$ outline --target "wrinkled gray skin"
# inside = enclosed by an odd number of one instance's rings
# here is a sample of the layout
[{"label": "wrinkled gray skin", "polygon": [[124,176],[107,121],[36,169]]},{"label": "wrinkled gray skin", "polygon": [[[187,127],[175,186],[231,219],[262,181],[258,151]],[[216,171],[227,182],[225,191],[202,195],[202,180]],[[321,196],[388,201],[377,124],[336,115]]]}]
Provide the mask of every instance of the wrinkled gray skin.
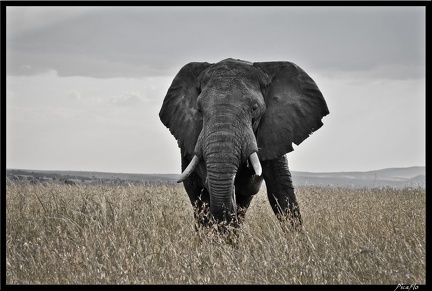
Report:
[{"label": "wrinkled gray skin", "polygon": [[[243,219],[253,197],[259,190],[264,178],[266,185],[268,198],[274,212],[281,221],[289,221],[292,226],[297,227],[301,226],[302,220],[285,154],[293,150],[292,143],[299,144],[322,125],[321,118],[329,113],[326,103],[316,84],[302,69],[290,62],[266,62],[252,63],[239,60],[227,59],[215,64],[195,62],[185,65],[174,79],[166,95],[159,115],[161,120],[177,140],[181,150],[182,170],[192,168],[192,172],[182,174],[179,182],[182,181],[194,208],[197,227],[212,225],[215,221],[220,225],[238,225]],[[260,166],[252,166],[250,156],[254,153],[258,154]],[[187,168],[195,155],[198,165]]]}]

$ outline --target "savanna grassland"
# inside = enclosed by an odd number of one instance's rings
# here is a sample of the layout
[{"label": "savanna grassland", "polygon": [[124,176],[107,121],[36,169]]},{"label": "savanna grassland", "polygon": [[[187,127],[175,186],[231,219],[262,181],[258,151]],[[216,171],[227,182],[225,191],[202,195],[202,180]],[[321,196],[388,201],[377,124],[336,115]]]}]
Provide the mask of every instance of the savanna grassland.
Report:
[{"label": "savanna grassland", "polygon": [[267,201],[265,190],[261,190],[252,202],[238,236],[238,243],[233,246],[203,232],[195,233],[192,209],[182,185],[78,185],[74,186],[53,184],[41,185],[11,183],[6,187],[6,284],[365,284],[426,284],[426,264],[425,189],[392,189],[362,189],[299,187],[297,193],[304,222],[303,232],[283,232]]}]

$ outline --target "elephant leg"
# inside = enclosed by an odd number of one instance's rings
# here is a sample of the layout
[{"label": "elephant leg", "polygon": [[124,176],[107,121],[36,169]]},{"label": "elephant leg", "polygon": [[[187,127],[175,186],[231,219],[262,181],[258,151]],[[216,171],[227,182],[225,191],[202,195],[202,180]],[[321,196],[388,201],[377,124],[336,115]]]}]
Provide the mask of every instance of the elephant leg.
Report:
[{"label": "elephant leg", "polygon": [[266,183],[268,198],[272,208],[277,217],[281,222],[288,221],[296,229],[300,229],[302,224],[302,219],[294,190],[286,156],[283,156],[275,159],[262,162],[263,176]]},{"label": "elephant leg", "polygon": [[[200,227],[209,225],[209,219],[210,215],[209,202],[210,201],[209,194],[202,181],[202,180],[196,172],[192,172],[190,176],[183,181],[183,185],[188,195],[194,211],[194,217],[196,221],[195,228],[197,231]],[[190,161],[182,153],[182,172],[186,168]]]},{"label": "elephant leg", "polygon": [[262,184],[263,179],[262,176],[256,176],[253,168],[243,165],[239,170],[236,176],[235,185],[235,189],[237,209],[237,214],[239,222],[241,224],[244,220],[246,212],[252,200],[254,195],[258,192]]},{"label": "elephant leg", "polygon": [[237,208],[237,214],[238,222],[241,224],[244,220],[245,218],[246,212],[253,198],[253,196],[244,196],[238,195],[236,196]]}]

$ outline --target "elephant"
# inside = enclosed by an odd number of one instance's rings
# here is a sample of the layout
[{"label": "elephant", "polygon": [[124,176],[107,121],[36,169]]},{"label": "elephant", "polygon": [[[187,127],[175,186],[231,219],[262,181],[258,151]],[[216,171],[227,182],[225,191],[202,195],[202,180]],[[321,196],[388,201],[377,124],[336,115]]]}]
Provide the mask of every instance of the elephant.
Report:
[{"label": "elephant", "polygon": [[182,182],[194,209],[195,229],[217,225],[218,230],[238,229],[255,194],[257,194],[264,179],[268,199],[277,218],[291,229],[302,229],[302,218],[293,185],[286,154],[293,151],[292,143],[299,144],[323,125],[322,120],[329,112],[326,102],[321,92],[310,76],[295,64],[287,61],[252,62],[229,58],[216,63],[191,62],[183,66],[174,78],[165,96],[159,115],[161,121],[176,139],[180,149],[182,173],[177,182]]}]

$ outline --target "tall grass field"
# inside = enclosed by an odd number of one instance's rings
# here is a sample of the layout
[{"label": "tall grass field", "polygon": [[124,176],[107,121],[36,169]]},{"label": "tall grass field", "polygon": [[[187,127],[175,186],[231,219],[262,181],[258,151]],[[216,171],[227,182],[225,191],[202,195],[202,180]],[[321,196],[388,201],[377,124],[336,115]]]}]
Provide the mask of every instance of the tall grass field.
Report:
[{"label": "tall grass field", "polygon": [[417,285],[426,284],[426,197],[425,189],[366,188],[362,189],[302,187],[296,189],[304,223],[302,231],[284,231],[270,208],[265,190],[261,190],[252,202],[238,236],[238,244],[229,244],[208,233],[195,231],[192,206],[182,185],[99,185],[19,184],[9,183],[6,190],[6,284],[273,284],[354,284]]}]

